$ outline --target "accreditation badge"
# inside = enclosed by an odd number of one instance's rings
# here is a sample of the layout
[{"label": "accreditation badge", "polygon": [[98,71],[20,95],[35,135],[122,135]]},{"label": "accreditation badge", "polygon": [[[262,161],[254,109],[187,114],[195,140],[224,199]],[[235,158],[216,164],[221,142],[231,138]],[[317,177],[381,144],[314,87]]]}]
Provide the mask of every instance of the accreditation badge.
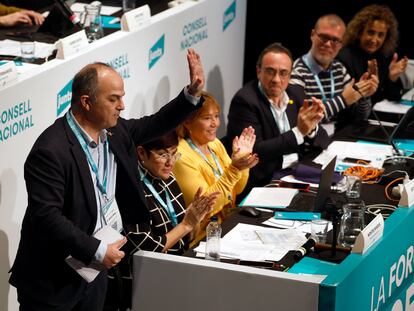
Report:
[{"label": "accreditation badge", "polygon": [[121,232],[123,228],[121,216],[116,199],[113,196],[111,199],[107,200],[105,204],[103,205],[102,210],[106,223],[114,229],[118,231],[119,232]]}]

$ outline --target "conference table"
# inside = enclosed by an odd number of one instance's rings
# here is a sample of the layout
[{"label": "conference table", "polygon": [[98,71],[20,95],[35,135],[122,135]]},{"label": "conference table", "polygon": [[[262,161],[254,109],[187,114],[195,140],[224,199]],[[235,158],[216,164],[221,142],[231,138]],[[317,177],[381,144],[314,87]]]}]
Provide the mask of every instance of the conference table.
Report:
[{"label": "conference table", "polygon": [[[414,245],[414,209],[399,207],[385,220],[383,236],[364,253],[349,253],[341,263],[331,263],[318,259],[319,250],[314,250],[300,260],[294,259],[294,251],[289,252],[271,267],[258,267],[261,263],[232,260],[222,260],[222,262],[212,262],[196,256],[193,250],[189,250],[182,257],[141,251],[134,255],[134,277],[133,302],[134,310],[166,308],[172,300],[179,300],[181,310],[211,310],[212,302],[217,310],[380,310],[411,310],[414,306],[414,275],[413,271]],[[398,202],[391,201],[384,195],[385,184],[362,184],[361,198],[366,205],[384,203],[397,206]],[[237,210],[222,223],[223,236],[240,223],[259,225],[266,219],[272,217],[272,213],[262,212],[261,216],[256,218],[240,215]],[[332,196],[339,205],[347,201],[346,195],[332,192]],[[163,299],[154,299],[153,292],[163,292]],[[414,161],[408,161],[407,167],[412,171]],[[373,219],[374,215],[366,215],[367,224]],[[342,133],[338,138],[347,139],[347,135]],[[291,267],[287,272],[280,268]]]}]

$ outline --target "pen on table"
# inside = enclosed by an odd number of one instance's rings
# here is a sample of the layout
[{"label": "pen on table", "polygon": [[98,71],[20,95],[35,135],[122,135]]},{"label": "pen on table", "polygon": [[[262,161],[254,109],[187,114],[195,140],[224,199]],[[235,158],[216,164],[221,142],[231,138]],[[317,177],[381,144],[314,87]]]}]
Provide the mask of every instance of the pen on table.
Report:
[{"label": "pen on table", "polygon": [[110,22],[109,20],[108,24],[112,24],[119,23],[120,22],[120,18],[118,17],[113,18]]}]

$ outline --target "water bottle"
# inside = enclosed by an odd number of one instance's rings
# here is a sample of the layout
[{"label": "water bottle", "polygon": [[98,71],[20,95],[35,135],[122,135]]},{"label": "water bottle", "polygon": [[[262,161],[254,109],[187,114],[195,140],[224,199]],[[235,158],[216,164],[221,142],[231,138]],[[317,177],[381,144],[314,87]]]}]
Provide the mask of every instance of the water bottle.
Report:
[{"label": "water bottle", "polygon": [[218,222],[218,218],[217,216],[213,216],[210,218],[210,222],[206,228],[206,244],[205,259],[210,260],[216,261],[220,261],[220,240],[222,231],[221,226]]}]

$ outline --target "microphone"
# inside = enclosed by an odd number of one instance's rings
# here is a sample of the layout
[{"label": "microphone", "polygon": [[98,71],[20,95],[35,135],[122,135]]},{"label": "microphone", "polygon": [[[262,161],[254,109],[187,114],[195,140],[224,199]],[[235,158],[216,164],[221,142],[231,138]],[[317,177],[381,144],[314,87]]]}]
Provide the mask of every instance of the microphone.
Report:
[{"label": "microphone", "polygon": [[311,248],[315,246],[316,242],[313,238],[309,238],[300,248],[295,251],[294,256],[295,259],[298,260],[302,259],[310,250]]},{"label": "microphone", "polygon": [[77,15],[73,12],[64,0],[55,0],[56,4],[60,7],[61,11],[66,15],[73,24],[78,26],[81,27],[80,20]]}]

